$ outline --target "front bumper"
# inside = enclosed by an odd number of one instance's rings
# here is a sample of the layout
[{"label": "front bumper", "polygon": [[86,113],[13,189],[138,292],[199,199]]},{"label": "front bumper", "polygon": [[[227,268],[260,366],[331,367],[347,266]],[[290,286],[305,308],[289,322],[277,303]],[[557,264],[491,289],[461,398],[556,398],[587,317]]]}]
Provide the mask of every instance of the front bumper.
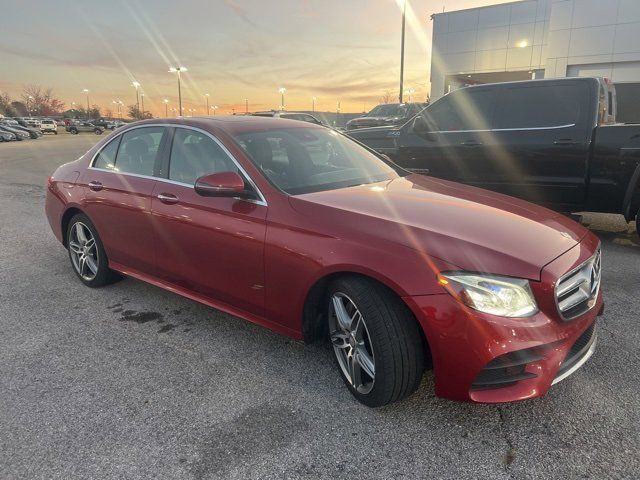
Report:
[{"label": "front bumper", "polygon": [[430,347],[433,364],[436,395],[453,400],[492,403],[519,401],[545,395],[551,386],[570,375],[583,365],[594,352],[597,340],[596,317],[603,312],[602,292],[598,293],[595,305],[581,316],[568,321],[562,320],[557,310],[554,294],[555,283],[562,275],[589,258],[597,247],[597,240],[589,238],[583,242],[545,267],[540,282],[531,282],[540,311],[530,318],[514,319],[484,314],[464,306],[447,293],[404,298],[421,325]]}]

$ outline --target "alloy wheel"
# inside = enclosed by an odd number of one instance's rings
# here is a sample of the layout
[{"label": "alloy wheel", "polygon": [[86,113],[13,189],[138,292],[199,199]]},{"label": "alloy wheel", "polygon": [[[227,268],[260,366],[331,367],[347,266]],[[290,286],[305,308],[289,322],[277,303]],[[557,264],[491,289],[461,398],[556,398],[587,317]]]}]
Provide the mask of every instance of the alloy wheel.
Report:
[{"label": "alloy wheel", "polygon": [[95,240],[89,228],[83,222],[76,222],[73,226],[70,231],[68,242],[71,259],[76,272],[86,281],[90,281],[94,279],[98,272],[98,252]]},{"label": "alloy wheel", "polygon": [[375,357],[365,319],[352,299],[342,293],[336,293],[331,296],[329,311],[329,323],[330,339],[337,359],[343,374],[352,387],[361,394],[369,394],[373,388],[375,380]]}]

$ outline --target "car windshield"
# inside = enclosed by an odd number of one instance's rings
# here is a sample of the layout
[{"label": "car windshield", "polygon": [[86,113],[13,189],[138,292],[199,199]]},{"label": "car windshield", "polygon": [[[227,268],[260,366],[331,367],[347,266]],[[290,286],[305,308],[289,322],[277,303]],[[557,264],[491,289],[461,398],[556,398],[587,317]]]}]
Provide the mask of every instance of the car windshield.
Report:
[{"label": "car windshield", "polygon": [[383,104],[377,106],[365,116],[372,117],[404,117],[407,113],[407,104]]},{"label": "car windshield", "polygon": [[357,143],[330,129],[318,128],[285,128],[276,130],[237,134],[233,137],[247,153],[253,162],[274,185],[283,191],[292,195],[340,188],[388,180],[404,175],[404,171],[387,163]]}]

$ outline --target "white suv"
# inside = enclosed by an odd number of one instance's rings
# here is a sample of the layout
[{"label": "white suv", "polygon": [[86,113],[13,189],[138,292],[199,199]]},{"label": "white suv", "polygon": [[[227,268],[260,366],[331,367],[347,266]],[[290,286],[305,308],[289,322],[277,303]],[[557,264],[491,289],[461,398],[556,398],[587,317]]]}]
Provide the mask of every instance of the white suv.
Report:
[{"label": "white suv", "polygon": [[49,132],[53,133],[57,135],[58,131],[57,130],[57,124],[54,120],[48,119],[43,119],[40,123],[40,127],[41,131],[43,134]]}]

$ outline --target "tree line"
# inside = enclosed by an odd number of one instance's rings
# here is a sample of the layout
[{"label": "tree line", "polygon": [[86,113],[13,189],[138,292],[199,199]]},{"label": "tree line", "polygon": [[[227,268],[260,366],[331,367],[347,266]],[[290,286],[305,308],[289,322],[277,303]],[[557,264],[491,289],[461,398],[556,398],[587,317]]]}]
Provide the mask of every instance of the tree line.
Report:
[{"label": "tree line", "polygon": [[[12,98],[5,92],[0,92],[0,115],[8,117],[53,116],[71,118],[97,119],[104,117],[113,117],[112,111],[107,109],[103,113],[99,105],[93,105],[88,108],[73,104],[71,108],[66,108],[65,103],[56,96],[52,88],[47,88],[35,85],[26,85],[18,98]],[[137,105],[128,105],[127,110],[128,117],[135,120],[153,117],[148,111],[141,112]]]}]

